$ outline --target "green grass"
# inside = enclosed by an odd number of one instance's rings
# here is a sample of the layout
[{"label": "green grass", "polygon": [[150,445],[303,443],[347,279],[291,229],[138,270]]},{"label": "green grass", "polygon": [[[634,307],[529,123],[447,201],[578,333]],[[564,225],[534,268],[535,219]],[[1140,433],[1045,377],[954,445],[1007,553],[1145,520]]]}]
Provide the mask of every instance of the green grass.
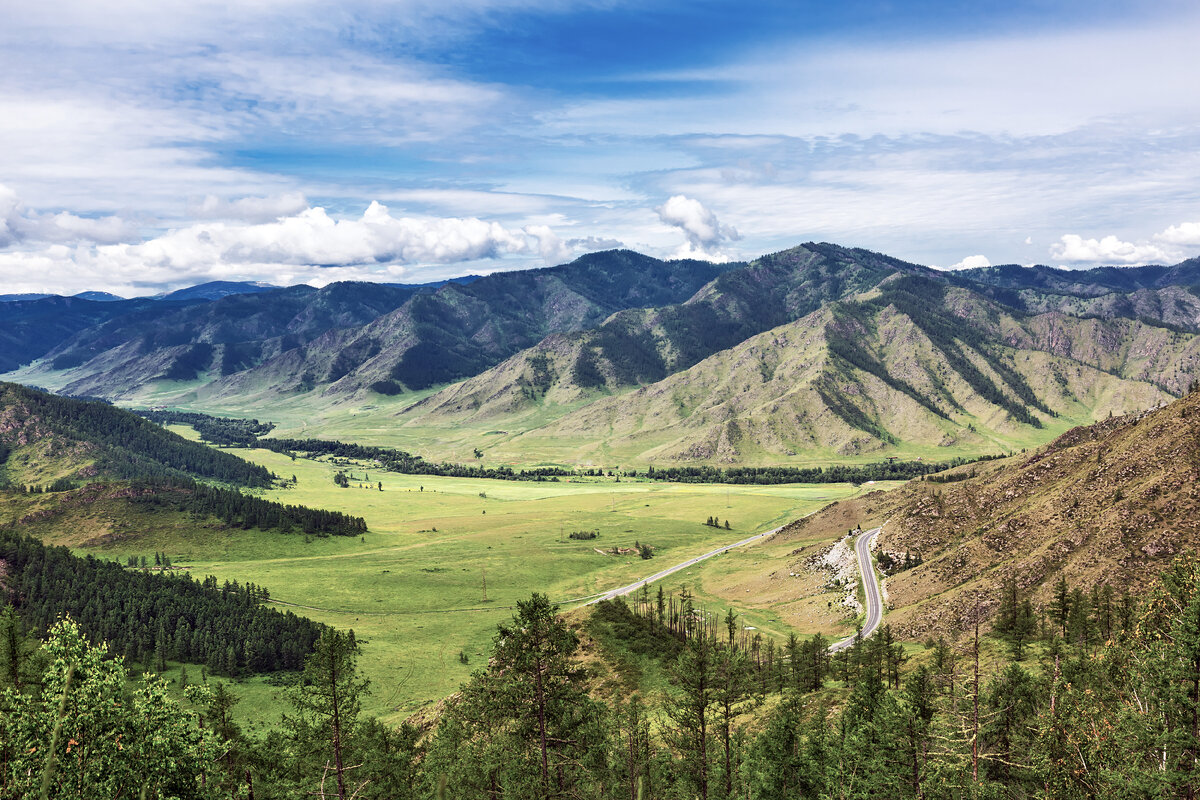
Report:
[{"label": "green grass", "polygon": [[[311,618],[354,631],[365,643],[361,666],[374,687],[366,710],[394,722],[454,691],[474,669],[484,666],[496,625],[508,617],[515,602],[538,590],[569,608],[574,600],[626,583],[716,547],[785,522],[859,490],[843,484],[754,487],[688,485],[638,481],[584,480],[532,483],[396,475],[361,466],[350,470],[378,488],[338,488],[331,478],[342,467],[260,450],[237,452],[285,477],[297,476],[297,487],[262,492],[272,499],[364,515],[371,529],[364,537],[312,538],[304,535],[174,527],[150,537],[89,551],[116,559],[162,551],[198,577],[211,573],[221,580],[251,581],[269,588],[272,598]],[[277,714],[280,690],[255,677],[240,684],[244,720]],[[652,560],[597,553],[594,548],[631,547],[636,540],[652,544],[656,555]],[[710,513],[731,521],[733,530],[715,529],[702,524]],[[570,540],[569,532],[584,529],[601,531],[596,541]],[[459,651],[467,653],[469,664],[460,664]]]}]

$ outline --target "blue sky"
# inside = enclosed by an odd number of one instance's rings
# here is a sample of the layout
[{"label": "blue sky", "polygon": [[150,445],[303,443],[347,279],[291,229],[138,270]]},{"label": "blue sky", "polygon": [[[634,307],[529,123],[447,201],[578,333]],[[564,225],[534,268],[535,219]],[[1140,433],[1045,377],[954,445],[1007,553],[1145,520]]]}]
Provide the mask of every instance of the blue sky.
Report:
[{"label": "blue sky", "polygon": [[710,2],[503,0],[368,2],[78,2],[4,4],[0,61],[0,280],[6,292],[104,289],[132,296],[219,278],[321,283],[343,279],[422,281],[454,275],[561,263],[589,250],[623,246],[664,257],[749,258],[813,239],[866,247],[925,264],[1044,263],[1068,266],[1173,262],[1200,254],[1200,73],[1194,54],[1200,11],[1184,2]]}]

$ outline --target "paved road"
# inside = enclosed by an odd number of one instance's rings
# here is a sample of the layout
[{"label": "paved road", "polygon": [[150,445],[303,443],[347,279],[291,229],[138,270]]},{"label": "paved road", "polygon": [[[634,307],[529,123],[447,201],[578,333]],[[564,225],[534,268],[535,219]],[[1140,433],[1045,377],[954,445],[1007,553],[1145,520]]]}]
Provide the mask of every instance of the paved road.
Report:
[{"label": "paved road", "polygon": [[[882,606],[879,586],[873,566],[870,551],[871,543],[880,532],[881,528],[876,528],[859,535],[855,548],[863,581],[867,612],[867,619],[860,635],[865,639],[870,636],[880,624],[882,617]],[[836,642],[829,647],[830,652],[836,652],[854,645],[855,635]]]},{"label": "paved road", "polygon": [[780,531],[784,526],[780,526],[767,531],[747,538],[735,543],[721,547],[664,570],[625,586],[603,593],[583,604],[588,605],[630,594],[644,585],[652,583],[707,559],[735,548],[743,546],[770,536]]},{"label": "paved road", "polygon": [[[875,632],[882,619],[882,606],[880,590],[871,559],[870,545],[882,529],[876,528],[859,535],[855,548],[864,585],[867,613],[867,619],[860,635],[865,639]],[[588,605],[630,594],[644,586],[650,584],[714,556],[768,537],[780,531],[784,525],[728,545],[721,547],[622,587],[598,595],[583,604]],[[851,636],[834,643],[829,648],[831,653],[853,646],[855,637]]]}]

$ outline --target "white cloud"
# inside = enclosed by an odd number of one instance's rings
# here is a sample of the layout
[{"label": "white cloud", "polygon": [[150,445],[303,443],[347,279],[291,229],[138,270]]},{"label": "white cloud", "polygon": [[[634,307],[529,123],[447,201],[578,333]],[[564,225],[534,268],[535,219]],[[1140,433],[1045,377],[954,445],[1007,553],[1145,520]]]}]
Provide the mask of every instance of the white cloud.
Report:
[{"label": "white cloud", "polygon": [[1154,237],[1156,240],[1179,246],[1190,247],[1200,247],[1200,222],[1186,222],[1171,226]]},{"label": "white cloud", "polygon": [[11,188],[0,183],[0,249],[20,243],[82,243],[111,244],[136,235],[136,226],[116,216],[108,216],[96,218],[81,217],[68,212],[48,213],[38,213],[28,209]]},{"label": "white cloud", "polygon": [[1139,244],[1122,241],[1112,234],[1099,239],[1087,239],[1075,234],[1062,235],[1059,243],[1052,245],[1050,249],[1051,256],[1060,263],[1077,264],[1113,264],[1136,265],[1155,263],[1169,263],[1179,260],[1178,252],[1147,243]]},{"label": "white cloud", "polygon": [[308,207],[308,202],[302,192],[288,192],[279,195],[263,197],[244,197],[233,200],[209,194],[200,200],[189,203],[188,212],[199,219],[215,219],[236,220],[248,222],[265,222],[296,214]]},{"label": "white cloud", "polygon": [[685,234],[686,241],[676,253],[677,258],[694,258],[716,261],[729,261],[729,255],[720,252],[719,248],[725,241],[735,241],[742,238],[735,227],[721,224],[714,213],[698,200],[681,195],[674,195],[655,210],[662,222],[679,229]]},{"label": "white cloud", "polygon": [[972,255],[964,258],[950,267],[951,270],[968,269],[982,268],[991,266],[991,263],[987,257],[983,255]]},{"label": "white cloud", "polygon": [[[588,249],[589,240],[562,241],[547,225],[530,225],[518,230],[476,218],[431,218],[394,216],[382,205],[374,201],[358,219],[335,219],[318,206],[266,223],[203,222],[180,228],[139,243],[66,246],[59,244],[16,252],[0,252],[0,283],[14,291],[51,289],[57,291],[102,288],[126,294],[144,294],[146,288],[186,285],[214,279],[261,279],[279,283],[301,280],[321,281],[330,270],[343,279],[393,278],[412,266],[453,264],[512,256],[539,256],[549,265],[564,262],[578,249]],[[8,214],[3,225],[26,218]]]},{"label": "white cloud", "polygon": [[528,225],[523,228],[523,232],[535,240],[537,251],[545,263],[552,265],[560,264],[570,259],[574,252],[573,248],[568,244],[563,242],[547,225]]}]

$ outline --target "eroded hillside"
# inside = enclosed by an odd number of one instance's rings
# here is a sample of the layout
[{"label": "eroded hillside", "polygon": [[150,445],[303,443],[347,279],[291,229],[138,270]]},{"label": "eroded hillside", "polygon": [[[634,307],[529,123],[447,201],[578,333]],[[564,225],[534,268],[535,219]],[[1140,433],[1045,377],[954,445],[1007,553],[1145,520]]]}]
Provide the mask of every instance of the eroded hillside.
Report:
[{"label": "eroded hillside", "polygon": [[[1176,555],[1200,548],[1200,493],[1200,392],[1193,391],[1182,399],[1150,412],[1117,417],[1073,430],[1045,446],[1000,462],[958,469],[967,478],[951,482],[915,481],[887,495],[875,495],[868,524],[884,524],[879,547],[894,553],[920,553],[924,563],[887,579],[891,624],[911,638],[966,628],[991,616],[999,605],[1000,587],[1010,580],[1039,604],[1048,604],[1051,585],[1061,573],[1071,586],[1112,585],[1116,591],[1136,591],[1149,583]],[[802,529],[829,527],[831,533],[845,531],[845,509],[832,509],[800,523]]]}]

